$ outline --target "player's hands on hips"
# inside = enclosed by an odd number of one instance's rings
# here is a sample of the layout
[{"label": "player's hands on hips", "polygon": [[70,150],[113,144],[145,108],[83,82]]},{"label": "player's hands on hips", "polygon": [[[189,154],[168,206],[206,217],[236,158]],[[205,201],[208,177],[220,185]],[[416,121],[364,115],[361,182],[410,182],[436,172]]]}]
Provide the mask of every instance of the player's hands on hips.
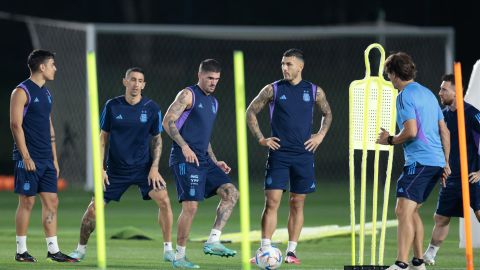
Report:
[{"label": "player's hands on hips", "polygon": [[106,191],[106,186],[109,185],[110,185],[108,178],[108,176],[106,172],[106,170],[102,170],[102,174],[103,182],[104,191]]},{"label": "player's hands on hips", "polygon": [[217,161],[216,165],[224,172],[228,175],[231,170],[231,168],[223,161]]},{"label": "player's hands on hips", "polygon": [[263,138],[258,141],[260,145],[267,147],[268,147],[273,150],[276,150],[280,148],[280,143],[279,145],[280,139],[276,137],[270,137],[268,138]]},{"label": "player's hands on hips", "polygon": [[59,161],[55,160],[53,162],[56,172],[57,178],[59,177],[59,173],[60,171],[59,167],[58,162]]},{"label": "player's hands on hips", "polygon": [[377,144],[388,145],[388,138],[390,135],[388,131],[383,128],[381,128],[381,132],[380,132],[378,137],[376,141]]},{"label": "player's hands on hips", "polygon": [[448,162],[447,162],[445,167],[444,168],[441,179],[442,181],[443,188],[444,187],[446,187],[446,180],[451,173],[451,170]]},{"label": "player's hands on hips", "polygon": [[480,178],[480,169],[479,171],[473,172],[469,174],[469,182],[473,184],[474,183],[475,183],[479,182]]},{"label": "player's hands on hips", "polygon": [[323,133],[312,134],[311,138],[304,143],[306,151],[315,152],[318,147],[322,142],[325,136]]},{"label": "player's hands on hips", "polygon": [[36,167],[34,162],[31,158],[27,158],[25,159],[24,157],[23,162],[25,166],[26,171],[31,172],[32,172],[36,171]]},{"label": "player's hands on hips", "polygon": [[195,153],[191,150],[189,146],[187,144],[181,147],[182,151],[183,154],[187,162],[191,163],[195,163],[198,167],[199,166],[199,162],[197,157]]},{"label": "player's hands on hips", "polygon": [[159,173],[158,171],[158,167],[151,167],[148,177],[148,184],[152,186],[155,191],[158,191],[166,188],[166,183],[163,178]]}]

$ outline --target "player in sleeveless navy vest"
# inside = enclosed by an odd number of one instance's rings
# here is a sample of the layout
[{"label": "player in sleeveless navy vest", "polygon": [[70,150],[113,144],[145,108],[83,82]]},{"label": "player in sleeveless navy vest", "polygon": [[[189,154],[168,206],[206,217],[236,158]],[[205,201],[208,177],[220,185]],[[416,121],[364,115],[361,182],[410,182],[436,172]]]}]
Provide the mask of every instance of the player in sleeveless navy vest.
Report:
[{"label": "player in sleeveless navy vest", "polygon": [[[397,122],[400,132],[395,135],[390,135],[388,131],[382,128],[376,143],[387,145],[403,144],[405,161],[405,165],[397,183],[397,199],[395,212],[398,220],[397,241],[397,257],[395,263],[388,268],[388,270],[409,269],[425,269],[423,257],[423,244],[424,232],[423,223],[418,210],[426,200],[436,184],[443,175],[450,175],[450,168],[447,163],[450,151],[450,141],[449,132],[435,96],[429,89],[414,81],[416,72],[416,67],[411,57],[407,53],[399,52],[390,55],[385,62],[385,72],[395,88],[400,91],[396,101],[397,117]],[[410,265],[408,263],[409,249],[413,249],[413,258]]]},{"label": "player in sleeveless navy vest", "polygon": [[211,147],[210,140],[214,123],[218,110],[218,102],[213,94],[220,78],[221,66],[215,59],[208,59],[201,62],[198,74],[198,83],[182,90],[170,106],[165,116],[163,123],[165,130],[173,140],[169,164],[175,176],[178,198],[182,205],[182,209],[178,221],[177,243],[175,260],[172,266],[182,268],[199,268],[199,266],[189,261],[185,255],[186,244],[190,230],[199,202],[218,194],[221,200],[217,209],[217,213],[213,228],[207,241],[204,246],[204,254],[230,257],[235,255],[236,251],[228,249],[220,243],[221,232],[230,216],[238,198],[238,191],[227,175],[231,169],[224,161],[218,161]]},{"label": "player in sleeveless navy vest", "polygon": [[[463,217],[463,207],[461,183],[460,168],[460,159],[458,137],[458,128],[457,111],[455,89],[455,79],[453,74],[448,74],[443,76],[439,92],[441,103],[446,106],[443,111],[445,121],[450,132],[451,151],[449,158],[449,162],[451,170],[451,174],[446,180],[439,193],[437,208],[434,217],[435,222],[430,243],[424,255],[425,263],[431,265],[435,264],[436,253],[448,234],[451,217]],[[468,103],[464,102],[466,136],[468,164],[470,200],[470,205],[474,212],[478,221],[480,222],[480,154],[479,150],[480,130],[480,114],[479,110]]]},{"label": "player in sleeveless navy vest", "polygon": [[30,70],[30,78],[20,83],[12,93],[10,107],[10,126],[14,139],[13,158],[15,162],[14,175],[15,181],[14,190],[19,196],[19,202],[16,214],[16,234],[17,250],[15,259],[20,262],[36,262],[35,258],[28,253],[26,242],[27,233],[31,211],[35,202],[35,198],[38,193],[42,202],[42,220],[46,237],[47,247],[47,259],[62,262],[75,262],[78,261],[60,252],[57,241],[57,210],[58,206],[57,185],[57,180],[59,173],[59,167],[56,153],[55,134],[51,118],[52,98],[51,94],[45,85],[47,81],[54,81],[56,70],[53,53],[45,50],[35,50],[28,56],[28,66]]},{"label": "player in sleeveless navy vest", "polygon": [[[173,221],[173,216],[165,182],[159,172],[159,163],[162,149],[161,126],[162,117],[159,106],[152,100],[141,95],[146,83],[143,70],[137,67],[127,69],[123,83],[125,90],[125,95],[108,100],[105,105],[101,115],[101,132],[100,137],[102,160],[106,167],[103,171],[105,206],[112,200],[119,201],[124,192],[132,185],[137,185],[143,200],[153,199],[158,207],[158,222],[162,229],[164,244],[164,261],[173,261],[174,254],[171,239],[171,233]],[[95,208],[93,197],[82,219],[80,231],[80,238],[76,250],[69,255],[81,260],[85,257],[88,239],[95,228]],[[108,142],[108,154],[105,155],[105,147]]]},{"label": "player in sleeveless navy vest", "polygon": [[[303,214],[304,202],[307,194],[315,191],[314,158],[314,153],[322,142],[332,122],[332,113],[323,89],[312,83],[302,79],[302,72],[304,65],[303,51],[296,49],[289,49],[284,54],[281,62],[284,79],[265,86],[247,108],[247,122],[251,131],[261,145],[270,149],[266,167],[265,182],[265,206],[262,216],[262,234],[261,247],[267,247],[271,245],[271,238],[276,228],[277,220],[277,211],[280,204],[283,192],[290,190],[289,204],[290,208],[288,221],[289,241],[285,258],[286,263],[301,264],[296,255],[296,248],[302,227],[304,218]],[[271,137],[265,138],[259,127],[256,115],[269,103],[270,115]],[[318,133],[312,134],[313,115],[315,106],[322,112],[322,122]],[[250,261],[254,263],[254,258]]]}]

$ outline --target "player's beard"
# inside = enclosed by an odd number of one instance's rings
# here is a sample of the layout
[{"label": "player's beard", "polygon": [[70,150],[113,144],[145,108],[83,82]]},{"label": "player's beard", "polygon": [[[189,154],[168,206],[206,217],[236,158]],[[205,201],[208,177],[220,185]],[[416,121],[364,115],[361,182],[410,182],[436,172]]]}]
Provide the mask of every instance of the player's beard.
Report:
[{"label": "player's beard", "polygon": [[443,105],[448,106],[452,106],[452,105],[454,101],[454,99],[452,99],[448,101],[444,99],[443,98],[442,103]]}]

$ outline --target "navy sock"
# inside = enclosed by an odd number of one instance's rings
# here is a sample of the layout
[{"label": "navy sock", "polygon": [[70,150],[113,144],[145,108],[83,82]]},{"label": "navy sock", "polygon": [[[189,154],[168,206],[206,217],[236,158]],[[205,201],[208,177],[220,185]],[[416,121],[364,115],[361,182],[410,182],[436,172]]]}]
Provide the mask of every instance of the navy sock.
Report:
[{"label": "navy sock", "polygon": [[400,261],[396,261],[395,264],[396,265],[403,269],[407,269],[408,268],[408,264],[405,263]]},{"label": "navy sock", "polygon": [[419,266],[424,263],[424,260],[423,259],[419,259],[414,257],[412,260],[412,264],[415,266]]}]

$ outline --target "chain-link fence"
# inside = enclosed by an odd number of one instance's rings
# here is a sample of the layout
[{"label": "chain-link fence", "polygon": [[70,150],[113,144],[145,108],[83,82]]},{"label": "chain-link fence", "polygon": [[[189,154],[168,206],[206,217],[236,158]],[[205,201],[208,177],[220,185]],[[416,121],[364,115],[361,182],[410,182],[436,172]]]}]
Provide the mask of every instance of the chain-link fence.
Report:
[{"label": "chain-link fence", "polygon": [[[219,111],[211,142],[217,157],[228,162],[232,166],[235,179],[237,159],[234,97],[233,50],[243,50],[245,57],[246,101],[250,102],[264,85],[282,78],[280,61],[284,51],[290,48],[301,48],[305,54],[305,65],[303,78],[317,84],[324,89],[333,112],[333,122],[329,132],[316,154],[316,167],[317,179],[321,181],[348,181],[348,88],[351,81],[365,77],[365,69],[363,52],[368,45],[380,40],[387,52],[404,51],[412,55],[419,69],[417,80],[436,92],[442,75],[449,70],[453,57],[453,30],[449,29],[386,27],[350,27],[270,28],[170,26],[108,25],[94,25],[100,101],[101,106],[109,98],[124,94],[122,79],[128,67],[139,66],[145,70],[147,84],[143,93],[157,102],[164,113],[180,90],[197,82],[198,65],[203,59],[214,58],[222,62],[223,70],[215,95],[219,101]],[[40,25],[35,26],[41,47],[56,51],[59,71],[56,80],[50,85],[55,99],[54,118],[59,143],[58,149],[64,177],[73,183],[83,183],[86,169],[85,165],[86,149],[85,143],[86,117],[85,92],[86,86],[85,69],[86,31],[68,30],[60,23],[57,27]],[[251,181],[262,181],[267,150],[258,145],[253,136],[249,136],[249,164]],[[167,178],[172,178],[167,163],[171,140],[164,134],[164,150],[160,169]],[[266,107],[259,116],[260,127],[266,136],[270,133],[268,113]],[[398,173],[403,165],[401,148],[397,146],[393,174]],[[377,73],[379,55],[372,53],[372,73]],[[321,116],[316,112],[314,122],[314,130],[318,130]]]}]

